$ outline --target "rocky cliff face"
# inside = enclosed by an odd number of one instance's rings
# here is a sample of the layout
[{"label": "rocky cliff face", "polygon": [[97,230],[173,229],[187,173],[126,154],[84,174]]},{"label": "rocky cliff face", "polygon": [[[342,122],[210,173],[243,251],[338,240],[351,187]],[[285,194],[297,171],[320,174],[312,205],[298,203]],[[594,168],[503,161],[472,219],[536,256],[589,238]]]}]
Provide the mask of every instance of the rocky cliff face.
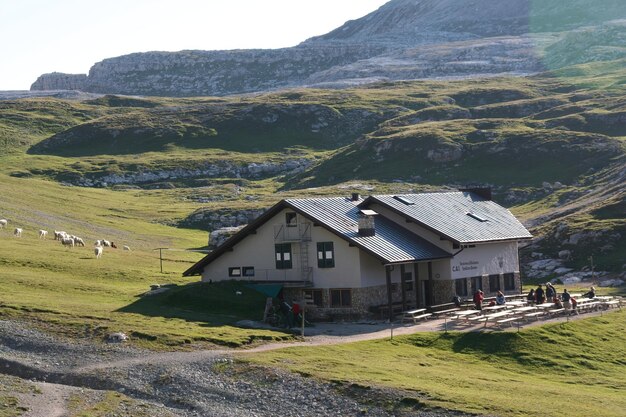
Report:
[{"label": "rocky cliff face", "polygon": [[87,81],[87,76],[84,74],[68,74],[56,72],[45,74],[38,77],[36,81],[31,86],[31,90],[47,91],[50,90],[85,90]]},{"label": "rocky cliff face", "polygon": [[[380,80],[414,79],[451,76],[464,77],[506,73],[531,73],[543,69],[542,54],[551,45],[557,43],[570,31],[626,17],[626,4],[621,0],[606,0],[600,3],[589,0],[546,0],[539,2],[528,0],[393,0],[363,18],[349,22],[325,35],[310,39],[293,48],[269,50],[196,51],[138,53],[103,60],[92,67],[88,76],[81,76],[55,73],[42,76],[32,85],[31,90],[66,88],[101,93],[171,96],[228,95],[302,86],[339,87]],[[616,43],[605,37],[588,36],[591,42],[585,49]],[[559,65],[569,65],[567,59]]]}]

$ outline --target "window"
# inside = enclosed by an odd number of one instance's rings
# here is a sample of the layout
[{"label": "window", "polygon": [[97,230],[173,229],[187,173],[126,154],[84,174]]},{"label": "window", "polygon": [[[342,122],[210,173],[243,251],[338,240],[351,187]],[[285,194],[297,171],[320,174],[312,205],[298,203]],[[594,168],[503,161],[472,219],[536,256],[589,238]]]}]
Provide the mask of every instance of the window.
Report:
[{"label": "window", "polygon": [[243,276],[250,277],[254,277],[255,275],[254,267],[250,266],[243,266],[242,269]]},{"label": "window", "polygon": [[240,277],[241,275],[241,268],[239,267],[229,267],[228,269],[229,277]]},{"label": "window", "polygon": [[499,274],[494,274],[496,275],[489,275],[489,282],[490,292],[495,292],[500,290],[500,278]]},{"label": "window", "polygon": [[467,296],[467,279],[465,278],[461,278],[463,279],[459,279],[455,280],[455,287],[456,295],[461,296]]},{"label": "window", "polygon": [[322,290],[318,289],[313,289],[315,290],[304,290],[304,299],[308,302],[306,303],[311,303],[316,306],[319,307],[323,307],[323,295]]},{"label": "window", "polygon": [[515,282],[515,278],[513,273],[505,273],[504,276],[504,285],[505,291],[514,290],[515,290],[516,287]]},{"label": "window", "polygon": [[331,268],[335,266],[334,257],[334,247],[333,242],[317,242],[317,250],[318,268]]},{"label": "window", "polygon": [[472,294],[478,290],[482,290],[482,276],[474,276],[476,277],[471,277]]},{"label": "window", "polygon": [[330,289],[330,295],[331,307],[336,308],[344,308],[351,307],[351,289]]},{"label": "window", "polygon": [[411,272],[405,272],[403,278],[404,285],[405,289],[405,291],[413,291],[413,276]]},{"label": "window", "polygon": [[287,227],[296,227],[297,225],[297,214],[294,212],[287,212],[285,216],[287,216],[285,218]]},{"label": "window", "polygon": [[290,243],[283,243],[281,244],[275,244],[275,251],[276,269],[291,269],[293,266],[292,262],[291,245]]}]

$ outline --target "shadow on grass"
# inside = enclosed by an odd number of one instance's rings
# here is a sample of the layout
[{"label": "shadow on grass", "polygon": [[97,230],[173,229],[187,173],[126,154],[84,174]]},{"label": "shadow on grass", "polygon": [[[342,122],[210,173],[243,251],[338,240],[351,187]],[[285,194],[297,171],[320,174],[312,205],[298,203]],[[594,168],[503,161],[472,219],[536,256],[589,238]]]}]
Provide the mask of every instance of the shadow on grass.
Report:
[{"label": "shadow on grass", "polygon": [[139,314],[151,317],[174,318],[198,323],[202,326],[211,327],[227,325],[233,325],[240,320],[253,320],[257,321],[262,319],[265,305],[266,296],[247,287],[243,283],[231,282],[209,283],[193,283],[181,286],[175,285],[168,286],[165,291],[148,295],[139,295],[136,301],[115,311],[118,312]]}]

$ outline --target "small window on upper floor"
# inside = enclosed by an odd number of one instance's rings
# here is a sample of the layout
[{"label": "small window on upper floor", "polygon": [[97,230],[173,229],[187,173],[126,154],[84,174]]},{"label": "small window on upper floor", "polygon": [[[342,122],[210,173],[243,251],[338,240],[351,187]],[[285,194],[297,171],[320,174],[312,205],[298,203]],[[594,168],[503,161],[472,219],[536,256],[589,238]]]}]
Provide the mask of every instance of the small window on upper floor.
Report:
[{"label": "small window on upper floor", "polygon": [[240,277],[241,275],[241,268],[239,267],[229,267],[228,269],[229,277]]},{"label": "small window on upper floor", "polygon": [[285,218],[287,227],[296,227],[297,225],[297,213],[293,212],[288,212],[285,214]]}]

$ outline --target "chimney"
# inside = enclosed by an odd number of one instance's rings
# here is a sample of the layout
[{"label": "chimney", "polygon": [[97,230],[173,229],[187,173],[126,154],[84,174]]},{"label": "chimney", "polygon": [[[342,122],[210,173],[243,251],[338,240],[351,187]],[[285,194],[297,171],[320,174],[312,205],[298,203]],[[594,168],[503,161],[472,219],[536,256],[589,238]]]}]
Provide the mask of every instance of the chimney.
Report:
[{"label": "chimney", "polygon": [[353,193],[352,192],[350,200],[353,201],[358,201],[360,200],[360,196],[359,193],[355,193],[357,192]]},{"label": "chimney", "polygon": [[471,187],[473,188],[469,188],[459,189],[459,191],[464,192],[470,192],[478,195],[483,198],[487,200],[492,200],[492,192],[491,187]]},{"label": "chimney", "polygon": [[375,236],[375,223],[374,216],[378,214],[372,210],[361,210],[359,215],[358,224],[358,235],[365,237],[371,236]]}]

